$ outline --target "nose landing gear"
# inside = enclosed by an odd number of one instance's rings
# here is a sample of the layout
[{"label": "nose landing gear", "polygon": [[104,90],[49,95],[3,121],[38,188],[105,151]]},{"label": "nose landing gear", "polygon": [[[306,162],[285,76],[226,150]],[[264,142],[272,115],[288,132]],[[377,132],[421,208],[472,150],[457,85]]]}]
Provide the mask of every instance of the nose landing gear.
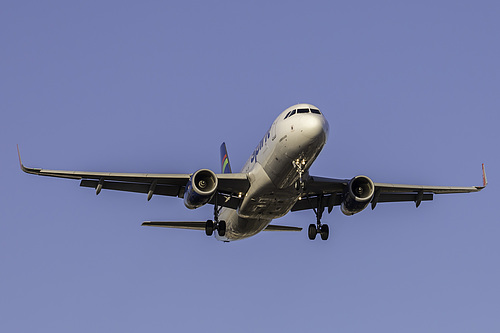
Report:
[{"label": "nose landing gear", "polygon": [[299,179],[297,181],[295,185],[295,189],[299,191],[304,191],[305,189],[305,183],[303,180],[303,175],[306,171],[304,169],[307,163],[305,159],[297,159],[293,161],[292,162],[292,163],[296,170],[299,175]]},{"label": "nose landing gear", "polygon": [[[310,224],[308,228],[308,236],[310,240],[314,240],[319,232],[322,240],[327,240],[329,236],[329,229],[328,225],[321,223],[321,219],[325,208],[323,204],[323,196],[317,197],[318,203],[316,208],[311,204],[313,210],[316,216],[316,224]],[[303,176],[305,172],[305,167],[308,162],[304,159],[297,159],[291,162],[299,175],[299,178],[295,184],[295,189],[300,192],[301,197],[305,190],[306,186],[304,181]]]}]

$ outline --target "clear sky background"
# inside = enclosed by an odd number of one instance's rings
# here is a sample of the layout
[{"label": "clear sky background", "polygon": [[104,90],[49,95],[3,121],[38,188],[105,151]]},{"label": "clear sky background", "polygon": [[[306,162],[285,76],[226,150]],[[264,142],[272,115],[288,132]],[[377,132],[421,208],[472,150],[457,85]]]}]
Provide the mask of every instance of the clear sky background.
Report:
[{"label": "clear sky background", "polygon": [[[241,332],[272,331],[403,332],[500,332],[500,224],[498,204],[500,73],[500,6],[498,1],[143,1],[139,2],[111,1],[3,1],[0,11],[0,332]],[[481,185],[481,163],[486,163],[490,185],[483,193],[439,196],[416,209],[412,203],[382,204],[347,218],[337,208],[323,219],[333,231],[328,241],[309,241],[306,233],[263,233],[246,240],[225,244],[200,232],[141,227],[143,220],[206,220],[212,216],[212,206],[189,212],[180,199],[156,196],[148,203],[144,195],[103,190],[99,196],[76,181],[30,176],[19,171],[15,144],[20,144],[23,161],[27,166],[70,170],[169,173],[191,173],[202,167],[219,171],[219,144],[226,141],[233,169],[239,171],[277,114],[297,102],[312,103],[320,108],[330,122],[330,138],[310,174],[341,178],[364,174],[379,182],[464,186]],[[305,227],[316,220],[312,211],[289,214],[275,223]]]}]

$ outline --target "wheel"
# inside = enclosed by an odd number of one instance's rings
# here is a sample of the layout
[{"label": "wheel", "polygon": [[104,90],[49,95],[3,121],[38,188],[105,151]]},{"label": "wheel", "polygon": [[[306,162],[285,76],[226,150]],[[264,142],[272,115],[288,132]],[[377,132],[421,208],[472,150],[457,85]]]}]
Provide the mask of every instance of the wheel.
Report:
[{"label": "wheel", "polygon": [[312,224],[310,224],[308,230],[308,236],[310,240],[314,240],[316,237],[317,232],[316,225]]},{"label": "wheel", "polygon": [[214,228],[214,224],[212,220],[207,220],[205,227],[206,235],[208,236],[212,236]]},{"label": "wheel", "polygon": [[323,224],[320,229],[320,233],[322,241],[323,240],[327,240],[329,235],[329,229],[328,225],[324,224]]},{"label": "wheel", "polygon": [[226,229],[226,222],[224,221],[220,221],[217,228],[219,236],[223,237],[224,235],[225,237]]}]

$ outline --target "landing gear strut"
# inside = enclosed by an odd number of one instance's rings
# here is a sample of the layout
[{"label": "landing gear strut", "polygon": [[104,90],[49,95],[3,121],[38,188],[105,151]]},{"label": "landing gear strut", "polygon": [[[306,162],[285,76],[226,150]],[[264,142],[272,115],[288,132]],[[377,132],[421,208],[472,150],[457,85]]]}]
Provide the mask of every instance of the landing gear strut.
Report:
[{"label": "landing gear strut", "polygon": [[224,221],[219,221],[219,214],[222,207],[219,207],[217,203],[217,199],[218,193],[215,194],[214,215],[214,220],[207,220],[205,227],[205,231],[207,236],[212,236],[214,230],[217,230],[218,234],[222,237],[225,236],[226,230],[226,222]]},{"label": "landing gear strut", "polygon": [[[322,240],[327,240],[329,236],[329,229],[328,225],[321,223],[321,219],[325,208],[323,204],[323,196],[320,196],[317,198],[318,202],[316,209],[311,203],[311,206],[316,216],[316,224],[310,224],[308,228],[308,236],[310,240],[314,240],[319,232]],[[295,189],[300,192],[300,198],[305,191],[305,183],[303,179],[303,176],[305,172],[305,167],[307,163],[306,159],[297,159],[291,162],[299,175],[299,178],[295,184]],[[306,199],[310,200],[309,198]]]},{"label": "landing gear strut", "polygon": [[299,175],[299,178],[295,184],[295,188],[297,191],[301,191],[301,192],[305,190],[305,183],[303,180],[303,175],[305,172],[304,167],[305,169],[306,161],[305,159],[297,159],[293,161],[292,162],[292,163],[296,170]]},{"label": "landing gear strut", "polygon": [[313,209],[316,216],[316,221],[317,219],[316,225],[312,224],[309,225],[308,232],[308,236],[310,240],[314,240],[315,239],[317,234],[319,233],[321,237],[322,240],[327,240],[329,236],[329,228],[327,224],[322,224],[321,221],[322,216],[325,208],[322,203],[323,196],[319,196],[321,197],[318,197],[318,205],[316,209],[314,207]]}]

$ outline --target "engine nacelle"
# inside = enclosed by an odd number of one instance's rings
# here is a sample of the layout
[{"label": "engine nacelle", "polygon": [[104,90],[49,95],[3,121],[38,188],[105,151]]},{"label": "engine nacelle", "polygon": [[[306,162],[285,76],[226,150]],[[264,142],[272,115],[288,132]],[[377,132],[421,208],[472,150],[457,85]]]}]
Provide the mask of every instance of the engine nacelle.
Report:
[{"label": "engine nacelle", "polygon": [[200,169],[193,174],[187,184],[185,189],[184,196],[184,203],[187,208],[191,209],[195,209],[200,207],[208,203],[216,192],[218,185],[218,180],[216,174],[210,170],[206,169]]},{"label": "engine nacelle", "polygon": [[356,176],[350,180],[346,189],[344,193],[344,197],[341,206],[341,211],[346,215],[352,215],[360,212],[366,208],[372,199],[375,191],[375,187],[371,179],[365,176]]}]

